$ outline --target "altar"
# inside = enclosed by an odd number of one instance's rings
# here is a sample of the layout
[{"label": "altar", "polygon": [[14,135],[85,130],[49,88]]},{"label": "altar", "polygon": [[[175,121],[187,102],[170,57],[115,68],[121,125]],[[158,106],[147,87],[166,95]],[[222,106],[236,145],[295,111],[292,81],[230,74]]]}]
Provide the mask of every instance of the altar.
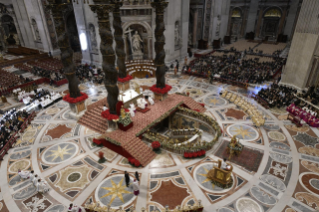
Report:
[{"label": "altar", "polygon": [[[144,98],[142,93],[140,94],[133,89],[129,89],[125,91],[119,96],[119,101],[122,101],[123,103],[125,108],[129,108],[129,105],[133,103],[133,104],[137,105],[137,99],[142,98]],[[121,98],[123,99],[120,99]]]}]

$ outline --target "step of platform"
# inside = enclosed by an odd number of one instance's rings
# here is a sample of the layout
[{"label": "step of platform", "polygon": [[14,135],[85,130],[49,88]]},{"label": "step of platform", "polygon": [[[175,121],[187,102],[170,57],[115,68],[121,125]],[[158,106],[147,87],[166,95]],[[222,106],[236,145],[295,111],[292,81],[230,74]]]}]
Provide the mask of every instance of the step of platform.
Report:
[{"label": "step of platform", "polygon": [[78,122],[80,124],[88,128],[101,134],[105,133],[108,128],[107,120],[102,117],[101,118],[102,106],[101,106],[93,109],[85,112],[85,113]]},{"label": "step of platform", "polygon": [[146,145],[140,138],[137,137],[131,140],[123,146],[122,147],[130,154],[141,163],[141,165],[145,167],[147,165],[156,157],[156,153],[152,150],[152,148]]}]

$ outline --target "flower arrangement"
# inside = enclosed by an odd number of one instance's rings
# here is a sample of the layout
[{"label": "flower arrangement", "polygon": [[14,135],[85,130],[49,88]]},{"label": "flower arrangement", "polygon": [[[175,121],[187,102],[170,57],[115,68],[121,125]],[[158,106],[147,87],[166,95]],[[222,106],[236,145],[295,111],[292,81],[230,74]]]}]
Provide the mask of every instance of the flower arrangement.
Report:
[{"label": "flower arrangement", "polygon": [[128,75],[124,78],[118,78],[118,82],[125,83],[123,82],[127,82],[133,79],[134,78],[130,75]]},{"label": "flower arrangement", "polygon": [[76,103],[81,102],[87,99],[88,97],[89,96],[85,93],[81,92],[80,91],[81,95],[82,96],[75,98],[70,97],[70,94],[65,95],[63,98],[63,100],[69,103],[75,104]]},{"label": "flower arrangement", "polygon": [[113,120],[118,120],[119,118],[119,116],[118,115],[110,114],[109,110],[106,110],[102,112],[101,115],[102,117],[110,121]]},{"label": "flower arrangement", "polygon": [[199,103],[201,106],[205,108],[205,104],[203,103]]},{"label": "flower arrangement", "polygon": [[151,145],[153,149],[153,151],[158,151],[159,150],[161,146],[160,142],[156,141],[154,141],[154,143],[153,141]]},{"label": "flower arrangement", "polygon": [[101,150],[98,154],[99,158],[98,162],[100,163],[104,163],[106,160],[104,156],[104,154]]},{"label": "flower arrangement", "polygon": [[184,152],[184,158],[191,158],[204,157],[206,155],[206,151],[204,150],[199,150],[201,151],[193,152]]},{"label": "flower arrangement", "polygon": [[136,167],[140,167],[141,165],[139,161],[135,159],[130,157],[131,158],[128,158],[129,163],[133,166]]},{"label": "flower arrangement", "polygon": [[172,86],[166,84],[164,88],[159,88],[155,86],[157,85],[153,85],[151,88],[150,86],[150,90],[154,92],[154,93],[163,94],[167,94],[172,88]]}]

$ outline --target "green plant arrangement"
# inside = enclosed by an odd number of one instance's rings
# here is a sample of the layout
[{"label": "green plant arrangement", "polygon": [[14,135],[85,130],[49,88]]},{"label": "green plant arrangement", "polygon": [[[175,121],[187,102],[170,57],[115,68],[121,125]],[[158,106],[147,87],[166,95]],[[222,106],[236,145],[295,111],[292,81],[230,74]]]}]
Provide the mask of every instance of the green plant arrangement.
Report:
[{"label": "green plant arrangement", "polygon": [[99,158],[98,163],[103,163],[107,161],[105,157],[104,158],[104,153],[100,151],[98,154]]}]

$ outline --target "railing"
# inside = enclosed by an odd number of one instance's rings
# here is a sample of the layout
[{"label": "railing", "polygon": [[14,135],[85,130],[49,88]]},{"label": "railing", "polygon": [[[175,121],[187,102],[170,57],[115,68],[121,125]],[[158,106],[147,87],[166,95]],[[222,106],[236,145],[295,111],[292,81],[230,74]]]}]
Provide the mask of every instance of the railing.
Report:
[{"label": "railing", "polygon": [[124,6],[129,5],[134,5],[132,6],[141,5],[150,5],[151,1],[152,0],[124,0],[123,4]]}]

